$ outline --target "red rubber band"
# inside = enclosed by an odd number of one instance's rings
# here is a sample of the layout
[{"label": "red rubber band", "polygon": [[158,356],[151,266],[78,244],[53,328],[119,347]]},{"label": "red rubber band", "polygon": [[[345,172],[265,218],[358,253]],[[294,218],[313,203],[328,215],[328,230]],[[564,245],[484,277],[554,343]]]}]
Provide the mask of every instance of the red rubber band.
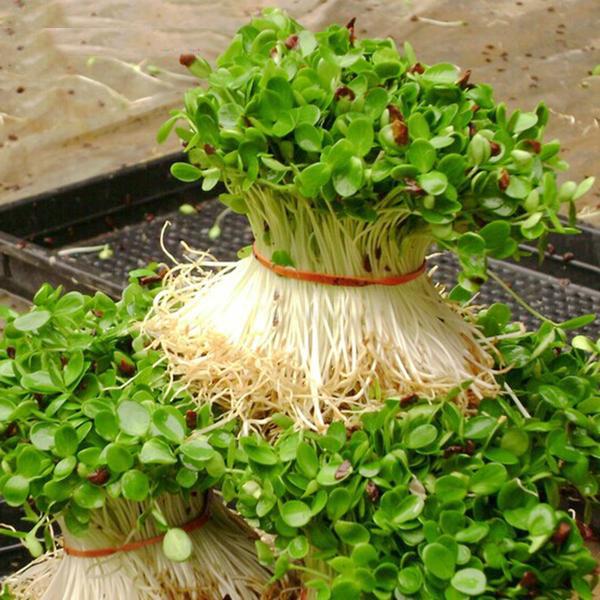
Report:
[{"label": "red rubber band", "polygon": [[[137,550],[141,548],[161,542],[166,534],[161,534],[146,539],[128,543],[121,546],[86,550],[81,550],[64,545],[64,550],[67,555],[84,558],[97,558],[109,556],[121,552],[128,552]],[[207,523],[210,518],[210,513],[207,507],[202,514],[185,524],[180,528],[189,533],[202,527]]]},{"label": "red rubber band", "polygon": [[279,265],[274,263],[261,254],[256,247],[256,242],[253,245],[253,254],[256,259],[261,264],[278,275],[292,279],[317,283],[326,285],[356,287],[363,287],[372,285],[395,286],[407,283],[417,278],[425,272],[426,268],[425,260],[418,269],[412,272],[406,274],[380,278],[372,278],[355,276],[337,275],[332,275],[296,269],[292,267]]}]

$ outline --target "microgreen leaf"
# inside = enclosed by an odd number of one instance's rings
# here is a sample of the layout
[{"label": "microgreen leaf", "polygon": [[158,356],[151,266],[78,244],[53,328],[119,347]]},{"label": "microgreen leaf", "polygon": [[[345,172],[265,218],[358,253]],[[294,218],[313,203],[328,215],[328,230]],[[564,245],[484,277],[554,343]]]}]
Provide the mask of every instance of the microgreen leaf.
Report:
[{"label": "microgreen leaf", "polygon": [[118,406],[117,411],[119,421],[119,425],[122,431],[133,436],[143,436],[148,430],[150,423],[150,415],[147,408],[142,404],[128,400],[127,399]]},{"label": "microgreen leaf", "polygon": [[303,502],[295,500],[290,500],[281,507],[281,515],[284,522],[291,527],[297,528],[306,525],[310,520],[312,515],[308,506]]},{"label": "microgreen leaf", "polygon": [[486,588],[487,582],[485,574],[480,570],[472,568],[468,568],[457,571],[456,573],[452,578],[451,583],[452,587],[458,591],[469,596],[478,596],[484,593]]},{"label": "microgreen leaf", "polygon": [[35,310],[25,314],[16,318],[12,323],[15,329],[19,331],[26,332],[37,330],[46,324],[50,319],[51,315],[48,311],[42,310]]},{"label": "microgreen leaf", "polygon": [[191,539],[184,530],[177,528],[170,528],[164,536],[162,545],[165,556],[170,560],[177,562],[183,562],[189,559],[192,553],[193,548]]},{"label": "microgreen leaf", "polygon": [[199,180],[202,176],[202,171],[196,167],[187,163],[174,163],[171,167],[171,174],[176,178],[182,181],[187,182],[193,182]]}]

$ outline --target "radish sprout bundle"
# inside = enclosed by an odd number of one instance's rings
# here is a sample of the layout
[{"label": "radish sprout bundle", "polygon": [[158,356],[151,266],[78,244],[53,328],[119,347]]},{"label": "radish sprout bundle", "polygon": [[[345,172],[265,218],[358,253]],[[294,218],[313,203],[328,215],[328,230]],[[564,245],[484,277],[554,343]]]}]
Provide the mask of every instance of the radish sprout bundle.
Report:
[{"label": "radish sprout bundle", "polygon": [[[138,525],[137,520],[152,509],[151,505],[121,500],[108,501],[101,510],[92,514],[86,533],[74,535],[62,519],[58,519],[63,535],[64,548],[43,556],[4,581],[15,599],[32,600],[61,600],[68,597],[83,600],[118,599],[127,600],[155,600],[184,597],[196,600],[229,597],[238,599],[259,597],[267,579],[265,570],[257,564],[252,537],[244,524],[240,536],[240,522],[231,518],[219,500],[211,502],[201,528],[190,530],[187,536],[176,540],[189,554],[167,557],[161,543],[144,544],[161,533],[150,519]],[[174,496],[159,498],[154,506],[160,506],[167,523],[184,524],[190,521],[190,515],[205,513],[202,498],[198,500]],[[120,547],[126,537],[132,549],[104,555],[102,549]],[[175,529],[175,536],[181,536],[181,530]],[[92,554],[99,550],[97,557]]]},{"label": "radish sprout bundle", "polygon": [[[17,600],[154,600],[185,597],[191,600],[258,598],[270,575],[257,561],[254,546],[256,533],[226,508],[219,494],[209,492],[227,468],[219,453],[187,439],[198,428],[211,427],[210,411],[196,411],[188,392],[167,376],[163,356],[149,348],[147,339],[138,334],[139,325],[160,285],[160,273],[142,268],[117,304],[100,292],[93,297],[43,286],[34,298],[34,308],[21,316],[4,309],[6,328],[0,339],[0,493],[8,505],[25,509],[25,532],[3,524],[0,533],[21,540],[36,560],[5,580],[4,587]],[[55,539],[60,530],[62,541]]]},{"label": "radish sprout bundle", "polygon": [[[563,168],[558,143],[540,141],[549,111],[542,104],[533,112],[508,113],[504,104],[495,104],[489,85],[469,83],[469,73],[450,64],[422,65],[407,43],[402,55],[392,40],[356,39],[353,20],[346,27],[332,26],[315,36],[279,10],[268,10],[240,30],[213,70],[203,59],[185,54],[181,61],[207,83],[186,93],[184,110],[174,112],[158,134],[162,140],[178,122],[177,132],[186,144],[190,162],[173,164],[172,173],[184,181],[202,180],[203,190],[211,190],[221,181],[228,191],[219,197],[232,210],[247,215],[256,242],[237,263],[223,265],[201,258],[173,270],[144,327],[168,356],[171,373],[185,382],[198,401],[212,403],[256,429],[267,425],[273,412],[284,412],[300,426],[321,430],[329,421],[375,407],[379,397],[418,394],[432,399],[460,387],[459,402],[472,404],[497,393],[493,367],[494,341],[483,337],[460,302],[469,299],[487,278],[487,258],[520,257],[520,241],[544,240],[548,231],[565,231],[556,215],[561,203],[575,201],[591,184],[567,182],[557,189],[555,171]],[[457,254],[461,268],[458,286],[447,297],[431,281],[424,262],[434,243]]]}]

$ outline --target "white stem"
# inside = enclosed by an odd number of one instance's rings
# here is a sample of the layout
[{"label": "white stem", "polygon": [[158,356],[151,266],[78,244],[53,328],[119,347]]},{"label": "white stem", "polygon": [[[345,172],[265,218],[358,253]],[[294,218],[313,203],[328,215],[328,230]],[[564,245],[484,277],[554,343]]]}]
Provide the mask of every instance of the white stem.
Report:
[{"label": "white stem", "polygon": [[518,409],[521,413],[526,419],[530,419],[531,415],[520,401],[519,399],[507,382],[504,382],[504,387],[506,391],[509,396],[513,401]]},{"label": "white stem", "polygon": [[66,256],[75,254],[90,253],[96,252],[100,251],[105,248],[104,243],[103,245],[87,246],[76,247],[72,247],[60,250],[56,253],[60,256]]}]

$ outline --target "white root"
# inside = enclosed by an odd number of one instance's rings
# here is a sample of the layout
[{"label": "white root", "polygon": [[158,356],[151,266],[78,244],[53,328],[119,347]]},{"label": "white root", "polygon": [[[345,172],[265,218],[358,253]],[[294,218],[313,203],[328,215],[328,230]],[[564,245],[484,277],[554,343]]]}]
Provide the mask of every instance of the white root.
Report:
[{"label": "white root", "polygon": [[[463,398],[477,399],[497,393],[491,358],[479,331],[469,320],[466,313],[447,301],[426,274],[404,285],[355,287],[333,286],[279,277],[251,256],[213,271],[211,263],[198,257],[191,265],[177,265],[168,276],[143,329],[168,356],[170,372],[187,386],[199,403],[211,403],[242,420],[246,429],[267,429],[273,412],[288,414],[298,426],[321,430],[333,419],[351,420],[360,412],[375,408],[380,400],[371,391],[375,382],[385,397],[417,393],[432,399],[467,381],[472,381]],[[411,272],[420,268],[431,240],[427,235],[408,229],[407,215],[383,205],[378,209],[383,216],[371,223],[316,210],[300,197],[282,199],[256,188],[248,192],[249,219],[261,253],[269,257],[274,250],[285,250],[300,269],[329,274],[380,277]]]},{"label": "white root", "polygon": [[[181,563],[175,563],[165,558],[160,542],[127,552],[120,552],[104,558],[85,558],[67,555],[62,549],[41,557],[4,581],[17,600],[149,600],[181,599],[192,600],[219,600],[228,596],[233,600],[259,599],[270,574],[258,564],[254,550],[254,533],[224,507],[220,499],[211,496],[210,505],[210,520],[201,528],[188,532],[194,546],[191,559]],[[107,502],[103,508],[93,512],[89,530],[83,537],[73,537],[63,525],[65,544],[78,549],[93,549],[119,546],[126,542],[150,538],[159,533],[151,518],[147,519],[136,529],[137,519],[149,508],[142,503],[134,503],[119,499]],[[203,511],[203,500],[200,495],[187,502],[180,496],[165,495],[159,499],[159,505],[168,522],[174,526],[185,524]]]}]

